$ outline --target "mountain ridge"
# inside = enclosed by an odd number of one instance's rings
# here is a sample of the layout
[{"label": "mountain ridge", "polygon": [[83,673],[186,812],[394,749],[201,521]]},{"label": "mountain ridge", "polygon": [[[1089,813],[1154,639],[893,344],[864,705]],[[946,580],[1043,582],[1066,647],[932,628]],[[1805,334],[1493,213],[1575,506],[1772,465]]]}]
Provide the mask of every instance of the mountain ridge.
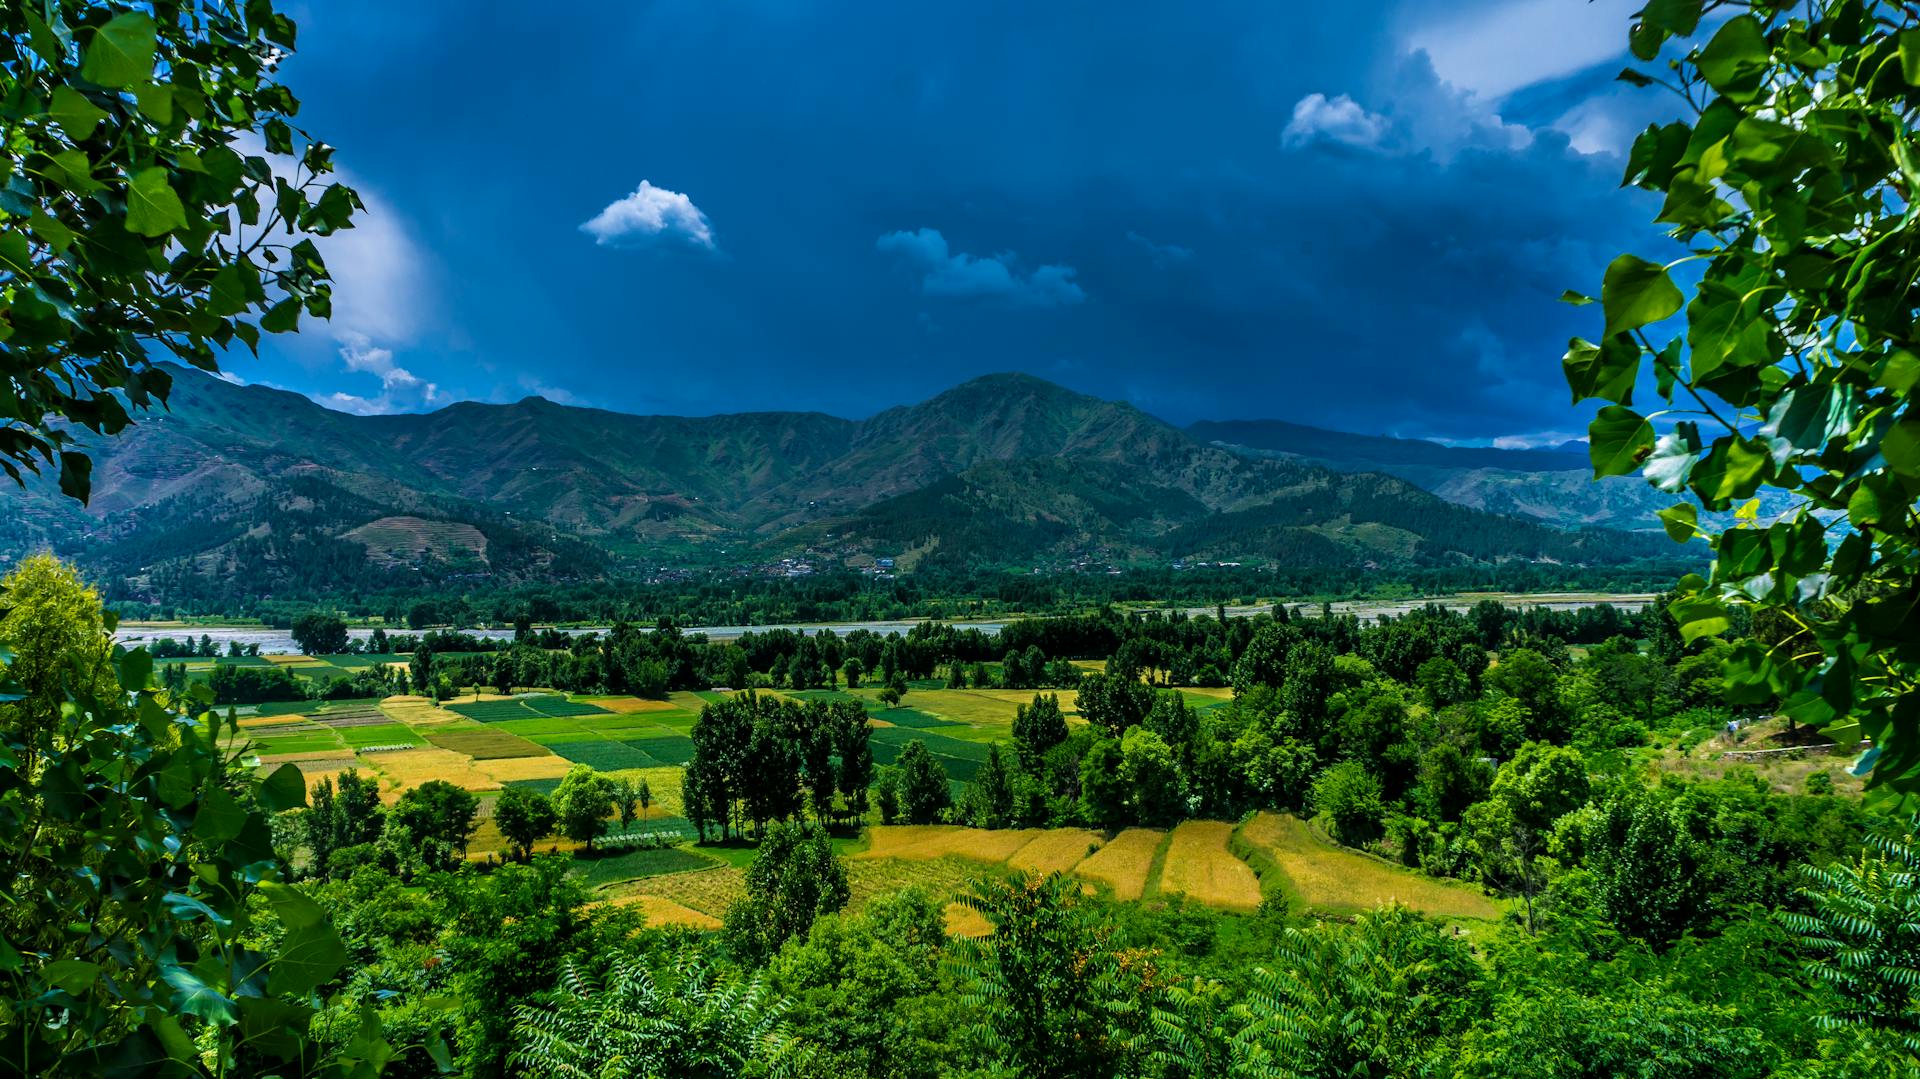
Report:
[{"label": "mountain ridge", "polygon": [[725,413],[706,417],[640,416],[528,398],[509,404],[458,403],[430,413],[363,417],[333,411],[297,394],[176,369],[172,403],[113,440],[83,440],[96,457],[94,504],[83,509],[38,486],[24,500],[32,510],[0,529],[0,550],[48,545],[137,590],[158,593],[194,574],[248,577],[259,590],[309,587],[321,572],[371,588],[398,575],[514,581],[579,579],[672,566],[752,566],[803,555],[826,565],[863,565],[913,549],[929,565],[1032,567],[1246,557],[1276,564],[1427,565],[1518,560],[1614,563],[1672,554],[1639,537],[1610,532],[1568,533],[1521,519],[1474,513],[1385,474],[1352,476],[1279,455],[1239,452],[1201,440],[1133,406],[1074,392],[1030,375],[990,375],[859,421],[812,412]]}]

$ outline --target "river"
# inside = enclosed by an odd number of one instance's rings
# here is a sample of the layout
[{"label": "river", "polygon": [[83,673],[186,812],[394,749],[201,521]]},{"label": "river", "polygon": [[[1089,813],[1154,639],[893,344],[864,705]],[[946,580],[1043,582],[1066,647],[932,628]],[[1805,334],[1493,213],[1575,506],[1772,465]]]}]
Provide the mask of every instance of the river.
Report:
[{"label": "river", "polygon": [[[1608,603],[1634,611],[1652,601],[1653,594],[1545,593],[1541,594],[1467,594],[1415,600],[1344,600],[1331,603],[1334,614],[1354,614],[1367,621],[1383,615],[1400,616],[1431,603],[1463,611],[1482,600],[1493,599],[1510,605],[1560,611],[1575,610]],[[257,644],[262,654],[296,654],[299,648],[287,630],[260,627],[131,622],[122,622],[118,638],[125,644],[147,644],[164,637],[198,640],[204,634],[225,654],[229,642],[238,642],[243,649]],[[746,633],[785,629],[812,635],[827,631],[842,635],[860,628],[883,634],[907,632],[924,620],[885,620],[842,623],[802,623],[756,626],[704,626],[682,627],[687,634],[704,634],[711,640],[734,640]],[[504,641],[513,639],[512,628],[462,629],[458,631],[472,636]],[[1003,621],[960,621],[953,624],[996,636],[1007,623]],[[1229,617],[1245,617],[1271,610],[1271,605],[1233,606],[1228,606]],[[1286,603],[1309,616],[1319,615],[1319,602]],[[610,627],[580,627],[561,630],[570,635],[608,632]],[[351,628],[348,636],[362,642],[371,636],[372,628]],[[1189,615],[1214,614],[1214,607],[1187,608]],[[388,630],[390,634],[419,632],[406,630]]]}]

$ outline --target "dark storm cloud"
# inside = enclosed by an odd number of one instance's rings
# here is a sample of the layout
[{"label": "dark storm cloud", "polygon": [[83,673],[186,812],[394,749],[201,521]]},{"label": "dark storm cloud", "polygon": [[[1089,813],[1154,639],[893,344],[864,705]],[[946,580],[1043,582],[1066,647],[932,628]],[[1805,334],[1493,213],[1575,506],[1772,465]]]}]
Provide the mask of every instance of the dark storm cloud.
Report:
[{"label": "dark storm cloud", "polygon": [[[396,213],[443,279],[410,342],[374,341],[445,392],[510,398],[543,386],[610,408],[695,412],[787,407],[862,415],[993,370],[1024,369],[1090,393],[1132,399],[1169,418],[1277,416],[1359,429],[1472,438],[1579,427],[1560,389],[1557,358],[1586,316],[1555,301],[1563,287],[1591,287],[1618,249],[1656,246],[1647,207],[1617,191],[1618,161],[1582,154],[1548,124],[1613,89],[1581,82],[1585,68],[1514,75],[1542,105],[1519,111],[1440,80],[1392,12],[1376,5],[650,4],[541,21],[506,5],[468,5],[456,24],[415,9],[331,1],[308,12],[289,76],[308,103],[302,117]],[[310,348],[284,382],[317,391],[354,390],[331,348]],[[630,199],[605,225],[678,243],[600,244],[580,229]],[[717,258],[697,238],[701,227],[721,238]]]}]

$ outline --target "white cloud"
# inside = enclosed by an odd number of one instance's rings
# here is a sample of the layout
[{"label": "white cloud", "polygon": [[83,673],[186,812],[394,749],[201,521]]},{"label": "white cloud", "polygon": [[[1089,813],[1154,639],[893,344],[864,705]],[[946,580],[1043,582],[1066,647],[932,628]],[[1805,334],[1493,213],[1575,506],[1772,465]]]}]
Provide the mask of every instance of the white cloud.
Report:
[{"label": "white cloud", "polygon": [[356,185],[367,211],[356,216],[354,228],[316,239],[333,281],[333,313],[330,323],[338,339],[356,333],[378,340],[407,341],[418,335],[428,312],[434,307],[427,257],[411,235],[401,214],[378,194]]},{"label": "white cloud", "polygon": [[579,227],[601,245],[615,245],[676,237],[691,245],[711,250],[717,250],[708,217],[684,194],[655,186],[643,179],[633,193],[610,204]]},{"label": "white cloud", "polygon": [[1074,279],[1078,272],[1071,266],[1044,264],[1023,277],[1017,269],[1018,257],[1009,251],[986,257],[951,251],[941,231],[924,227],[912,232],[898,231],[881,236],[875,245],[880,252],[898,255],[902,261],[921,273],[921,289],[926,295],[962,298],[995,298],[1035,306],[1061,306],[1079,304],[1087,298],[1084,291]]},{"label": "white cloud", "polygon": [[1157,242],[1130,229],[1126,234],[1127,239],[1147,252],[1156,267],[1164,268],[1171,264],[1185,262],[1193,256],[1194,252],[1189,248],[1178,244]]},{"label": "white cloud", "polygon": [[576,406],[584,406],[588,403],[576,394],[564,388],[548,384],[531,375],[524,375],[519,380],[520,388],[529,394],[541,397],[556,404]]},{"label": "white cloud", "polygon": [[1534,134],[1522,125],[1508,123],[1485,98],[1441,79],[1426,54],[1416,52],[1397,63],[1378,91],[1385,104],[1377,112],[1368,109],[1344,94],[1330,99],[1323,93],[1310,93],[1297,102],[1282,136],[1283,145],[1294,150],[1333,144],[1377,154],[1425,153],[1445,164],[1465,150],[1515,151],[1528,147]]},{"label": "white cloud", "polygon": [[1574,433],[1555,431],[1545,431],[1532,433],[1498,436],[1491,441],[1494,448],[1516,450],[1555,449],[1568,442],[1585,442],[1587,438],[1586,432]]},{"label": "white cloud", "polygon": [[418,411],[443,402],[443,396],[437,384],[419,377],[395,363],[391,349],[376,347],[368,336],[353,330],[344,330],[337,335],[342,344],[337,353],[349,371],[371,375],[379,379],[382,391],[378,396],[368,397],[339,392],[315,396],[314,400],[328,407],[361,415],[385,414]]},{"label": "white cloud", "polygon": [[1425,51],[1442,80],[1485,99],[1494,100],[1530,85],[1567,76],[1625,54],[1629,29],[1642,0],[1505,0],[1490,4],[1431,5],[1420,10],[1447,11],[1444,17],[1413,27],[1404,39],[1407,52]]},{"label": "white cloud", "polygon": [[1390,124],[1386,117],[1370,112],[1344,94],[1331,99],[1315,91],[1296,102],[1289,122],[1282,133],[1283,145],[1297,147],[1324,140],[1364,149],[1378,148],[1390,132]]}]

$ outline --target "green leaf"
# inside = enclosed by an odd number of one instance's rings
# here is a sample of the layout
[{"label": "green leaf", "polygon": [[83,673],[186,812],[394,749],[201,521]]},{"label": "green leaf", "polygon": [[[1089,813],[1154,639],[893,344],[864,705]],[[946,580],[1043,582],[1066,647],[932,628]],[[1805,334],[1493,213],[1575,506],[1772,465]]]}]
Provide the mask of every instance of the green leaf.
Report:
[{"label": "green leaf", "polygon": [[1759,85],[1768,67],[1769,51],[1764,31],[1759,21],[1750,15],[1742,15],[1729,20],[1698,53],[1697,65],[1701,74],[1714,89],[1736,100],[1749,96]]},{"label": "green leaf", "polygon": [[90,495],[91,460],[83,453],[63,450],[59,455],[60,466],[59,487],[64,494],[85,504]]},{"label": "green leaf", "polygon": [[168,169],[156,166],[140,171],[134,178],[128,190],[126,227],[128,231],[149,237],[162,236],[177,229],[184,229],[188,223],[184,206],[170,185]]},{"label": "green leaf", "polygon": [[345,966],[348,958],[344,944],[327,920],[325,910],[296,887],[276,882],[262,882],[261,887],[285,928],[279,954],[273,961],[269,982],[269,992],[278,995],[284,993],[299,995],[311,992]]},{"label": "green leaf", "polygon": [[1920,478],[1920,416],[1910,413],[1889,430],[1881,442],[1880,451],[1890,467],[1898,474],[1911,478]]},{"label": "green leaf", "polygon": [[1572,339],[1562,361],[1564,376],[1572,393],[1573,404],[1593,397],[1620,404],[1630,404],[1642,351],[1629,337],[1621,335],[1607,338],[1601,346],[1578,338]]},{"label": "green leaf", "polygon": [[1596,477],[1630,474],[1635,471],[1641,460],[1651,454],[1655,445],[1655,432],[1649,421],[1629,408],[1615,405],[1602,408],[1589,427],[1590,444],[1589,448],[1590,458]]},{"label": "green leaf", "polygon": [[51,156],[50,161],[58,172],[58,179],[79,194],[91,194],[102,186],[92,176],[92,162],[82,150],[70,149]]},{"label": "green leaf", "polygon": [[168,86],[156,84],[143,84],[135,87],[133,92],[140,112],[161,125],[170,123],[173,117],[174,97],[172,89]]},{"label": "green leaf", "polygon": [[270,308],[259,320],[259,328],[271,333],[293,332],[297,328],[300,305],[298,301],[289,299],[281,301]]},{"label": "green leaf", "polygon": [[1661,490],[1677,494],[1683,492],[1697,462],[1701,447],[1696,425],[1690,422],[1682,422],[1672,431],[1657,438],[1653,454],[1644,462],[1643,473],[1650,484]]},{"label": "green leaf", "polygon": [[250,262],[243,259],[225,267],[215,274],[209,286],[208,309],[213,314],[224,316],[236,315],[247,311],[252,303],[264,298],[264,291],[260,282],[258,272]]},{"label": "green leaf", "polygon": [[1718,484],[1711,496],[1714,500],[1733,499],[1744,499],[1752,496],[1769,473],[1772,462],[1772,457],[1766,444],[1757,439],[1717,439],[1714,453],[1721,467]]},{"label": "green leaf", "polygon": [[71,35],[63,20],[56,14],[57,29],[28,8],[24,12],[28,25],[29,39],[32,49],[50,65],[63,66],[67,63],[67,47],[71,41]]},{"label": "green leaf", "polygon": [[121,14],[100,27],[87,46],[81,72],[82,78],[97,85],[113,89],[121,89],[138,82],[152,79],[157,48],[157,29],[151,17],[144,12],[135,11]]},{"label": "green leaf", "polygon": [[32,277],[33,270],[30,246],[26,237],[17,231],[0,232],[0,268],[22,277]]},{"label": "green leaf", "polygon": [[1684,301],[1682,294],[1662,267],[1627,253],[1617,258],[1608,266],[1603,279],[1602,299],[1606,336],[1630,331],[1667,318],[1678,312]]},{"label": "green leaf", "polygon": [[162,901],[172,915],[182,921],[192,921],[196,919],[204,919],[216,925],[223,926],[230,924],[230,919],[221,914],[199,898],[184,893],[174,892],[164,896]]},{"label": "green leaf", "polygon": [[1857,527],[1877,525],[1886,520],[1899,521],[1906,513],[1907,503],[1902,494],[1888,476],[1874,475],[1863,480],[1849,499],[1847,507],[1849,520]]},{"label": "green leaf", "polygon": [[234,1002],[204,981],[192,971],[174,964],[162,964],[162,978],[173,991],[172,1006],[174,1010],[223,1026],[233,1024],[238,1017]]},{"label": "green leaf", "polygon": [[1909,393],[1920,380],[1920,357],[1905,349],[1900,349],[1888,356],[1876,380],[1875,385],[1903,395]]},{"label": "green leaf", "polygon": [[221,845],[239,836],[246,825],[248,812],[231,793],[216,785],[210,788],[202,799],[195,819],[194,834],[203,842],[213,845]]},{"label": "green leaf", "polygon": [[74,232],[57,219],[42,211],[36,211],[29,221],[29,226],[38,237],[57,253],[63,253],[69,249],[76,237]]},{"label": "green leaf", "polygon": [[1669,605],[1669,611],[1678,625],[1684,641],[1689,644],[1704,637],[1718,636],[1731,628],[1731,620],[1725,606],[1717,599],[1701,594],[1676,599]]},{"label": "green leaf", "polygon": [[1903,77],[1909,85],[1920,86],[1920,28],[1911,28],[1900,31],[1897,36],[1898,49]]},{"label": "green leaf", "polygon": [[1699,533],[1697,525],[1697,510],[1693,504],[1682,502],[1657,512],[1657,514],[1670,538],[1676,542],[1687,542],[1695,538]]},{"label": "green leaf", "polygon": [[83,95],[70,87],[61,86],[54,89],[49,114],[74,140],[85,139],[101,121],[107,118],[108,113],[96,106]]},{"label": "green leaf", "polygon": [[119,660],[119,674],[122,687],[131,690],[146,689],[150,682],[153,664],[151,656],[143,647],[126,652]]},{"label": "green leaf", "polygon": [[1639,17],[1645,22],[1677,36],[1691,35],[1695,30],[1700,20],[1703,4],[1702,0],[1649,0]]},{"label": "green leaf", "polygon": [[283,764],[262,782],[258,790],[258,797],[262,806],[271,814],[307,806],[307,789],[304,775],[298,767],[292,764]]},{"label": "green leaf", "polygon": [[46,964],[40,971],[41,977],[48,983],[71,995],[79,995],[91,987],[98,978],[102,969],[99,964],[73,959],[63,959]]}]

